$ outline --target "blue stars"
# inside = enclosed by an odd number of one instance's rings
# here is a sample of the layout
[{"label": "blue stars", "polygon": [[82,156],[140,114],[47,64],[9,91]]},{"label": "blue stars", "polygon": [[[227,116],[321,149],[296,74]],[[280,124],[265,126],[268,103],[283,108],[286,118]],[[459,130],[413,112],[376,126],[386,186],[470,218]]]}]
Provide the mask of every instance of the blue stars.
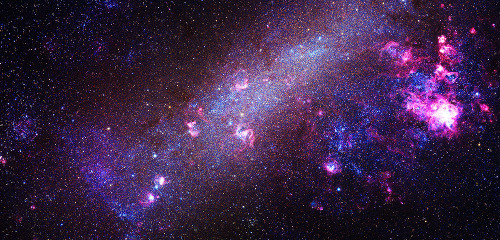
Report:
[{"label": "blue stars", "polygon": [[155,199],[154,195],[150,194],[148,196],[148,200],[152,202],[152,201],[156,200]]}]

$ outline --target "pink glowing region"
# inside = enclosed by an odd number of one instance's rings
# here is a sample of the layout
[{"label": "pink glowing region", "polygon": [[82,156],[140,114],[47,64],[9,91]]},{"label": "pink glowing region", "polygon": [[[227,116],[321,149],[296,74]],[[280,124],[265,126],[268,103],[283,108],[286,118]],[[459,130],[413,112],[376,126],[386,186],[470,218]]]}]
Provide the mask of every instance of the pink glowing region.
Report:
[{"label": "pink glowing region", "polygon": [[459,115],[459,109],[454,105],[450,103],[445,99],[440,99],[431,105],[430,109],[427,113],[431,129],[436,129],[440,128],[445,127],[449,129],[452,129],[456,122],[457,118]]},{"label": "pink glowing region", "polygon": [[236,82],[235,87],[237,91],[241,91],[247,88],[248,88],[249,84],[248,83],[248,78],[245,78],[242,83],[237,83]]},{"label": "pink glowing region", "polygon": [[246,70],[240,69],[233,75],[233,79],[235,82],[234,89],[239,92],[240,92],[248,88],[249,86],[249,79]]},{"label": "pink glowing region", "polygon": [[456,122],[460,115],[460,108],[456,105],[451,103],[445,98],[435,93],[435,99],[430,99],[426,98],[422,99],[416,95],[411,96],[407,102],[406,109],[416,114],[419,119],[426,121],[430,130],[437,131],[455,131]]},{"label": "pink glowing region", "polygon": [[148,193],[145,198],[145,199],[140,201],[141,205],[144,205],[142,206],[147,207],[154,203],[158,197],[156,196],[152,193]]},{"label": "pink glowing region", "polygon": [[155,181],[155,186],[160,187],[158,186],[162,186],[166,184],[166,180],[165,177],[161,176],[159,176],[155,178],[154,183]]},{"label": "pink glowing region", "polygon": [[201,131],[197,130],[195,124],[196,126],[196,121],[194,121],[190,122],[186,123],[186,124],[188,128],[188,132],[191,136],[192,137],[194,138],[198,136],[200,132]]},{"label": "pink glowing region", "polygon": [[456,50],[450,45],[446,45],[448,44],[444,45],[440,47],[439,51],[441,54],[450,55],[454,55],[456,54]]},{"label": "pink glowing region", "polygon": [[411,49],[407,49],[409,50],[406,50],[403,54],[401,58],[403,64],[408,62],[408,61],[412,59],[412,54]]},{"label": "pink glowing region", "polygon": [[324,163],[323,167],[327,172],[330,176],[331,175],[337,174],[342,172],[341,165],[337,160],[331,160],[330,158],[331,161]]},{"label": "pink glowing region", "polygon": [[165,178],[164,177],[160,177],[158,181],[159,185],[164,185],[165,181]]},{"label": "pink glowing region", "polygon": [[486,113],[490,112],[490,108],[485,104],[480,104],[480,108],[482,112],[488,112]]},{"label": "pink glowing region", "polygon": [[447,39],[446,36],[442,35],[438,37],[438,42],[439,44],[443,44],[446,43]]},{"label": "pink glowing region", "polygon": [[247,129],[243,130],[243,126],[239,125],[237,127],[234,135],[239,139],[241,140],[243,145],[243,149],[247,147],[253,147],[254,145],[255,138],[253,129]]},{"label": "pink glowing region", "polygon": [[155,199],[154,195],[150,193],[149,195],[148,193],[148,201],[153,202]]}]

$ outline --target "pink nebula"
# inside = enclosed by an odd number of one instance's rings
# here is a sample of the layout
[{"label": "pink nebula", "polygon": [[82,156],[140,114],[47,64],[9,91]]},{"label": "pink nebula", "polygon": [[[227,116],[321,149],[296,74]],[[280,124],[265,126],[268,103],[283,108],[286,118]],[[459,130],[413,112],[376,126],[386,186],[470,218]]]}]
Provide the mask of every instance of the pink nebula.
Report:
[{"label": "pink nebula", "polygon": [[446,43],[447,38],[445,37],[447,36],[442,35],[438,37],[438,42],[439,44],[443,44]]},{"label": "pink nebula", "polygon": [[194,138],[198,136],[200,132],[201,131],[197,130],[195,124],[196,126],[196,121],[194,121],[190,122],[186,123],[186,124],[188,128],[188,132],[191,136],[192,137]]},{"label": "pink nebula", "polygon": [[237,91],[241,91],[247,88],[248,88],[249,84],[248,83],[248,78],[245,78],[242,83],[237,83],[236,82],[235,87]]},{"label": "pink nebula", "polygon": [[329,160],[329,161],[323,164],[323,167],[327,172],[330,175],[338,174],[342,172],[342,170],[340,162],[336,160],[332,159],[330,158],[332,157],[328,157],[327,160]]},{"label": "pink nebula", "polygon": [[490,108],[485,104],[480,104],[481,111],[484,112],[490,112]]},{"label": "pink nebula", "polygon": [[155,185],[160,186],[161,186],[165,185],[166,181],[165,177],[161,176],[157,176],[159,177],[156,177],[154,183],[155,181]]},{"label": "pink nebula", "polygon": [[238,139],[240,139],[243,145],[242,150],[246,148],[247,147],[253,147],[254,145],[255,138],[253,129],[248,128],[248,129],[243,130],[243,126],[242,125],[238,125],[234,134]]},{"label": "pink nebula", "polygon": [[444,98],[438,100],[430,105],[430,109],[427,111],[428,121],[430,124],[431,129],[437,129],[442,127],[446,127],[448,129],[452,129],[456,122],[457,118],[459,115],[459,111],[458,107],[450,103]]},{"label": "pink nebula", "polygon": [[446,132],[451,131],[455,131],[457,119],[459,118],[461,110],[457,105],[450,103],[447,99],[442,96],[438,94],[433,94],[432,98],[416,95],[411,95],[408,99],[406,107],[408,111],[415,113],[420,120],[426,121],[428,126],[430,130],[435,131],[442,131]]},{"label": "pink nebula", "polygon": [[412,54],[411,49],[407,49],[409,50],[406,50],[403,54],[401,58],[403,64],[407,63],[408,61],[412,59]]}]

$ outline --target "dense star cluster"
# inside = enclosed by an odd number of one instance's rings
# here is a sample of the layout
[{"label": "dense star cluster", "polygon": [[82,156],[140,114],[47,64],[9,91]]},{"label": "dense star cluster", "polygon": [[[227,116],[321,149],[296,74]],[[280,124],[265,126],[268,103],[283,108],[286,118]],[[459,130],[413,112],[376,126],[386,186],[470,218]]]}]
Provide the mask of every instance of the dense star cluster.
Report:
[{"label": "dense star cluster", "polygon": [[500,64],[499,4],[495,1],[351,0],[330,1],[314,0],[280,1],[141,1],[95,0],[89,1],[5,1],[0,4],[0,171],[2,225],[0,232],[3,239],[497,239],[500,233],[499,183],[500,169],[500,131],[498,127]]}]

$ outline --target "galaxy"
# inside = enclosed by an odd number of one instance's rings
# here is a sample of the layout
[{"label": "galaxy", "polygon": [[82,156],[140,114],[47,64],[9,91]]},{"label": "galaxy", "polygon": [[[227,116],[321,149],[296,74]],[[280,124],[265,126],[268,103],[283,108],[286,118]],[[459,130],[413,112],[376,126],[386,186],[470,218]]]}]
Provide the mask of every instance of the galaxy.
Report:
[{"label": "galaxy", "polygon": [[148,1],[93,0],[83,1],[48,1],[3,1],[0,5],[0,156],[2,239],[497,239],[500,234],[499,145],[500,4],[496,1],[351,0],[241,1],[222,0]]}]

